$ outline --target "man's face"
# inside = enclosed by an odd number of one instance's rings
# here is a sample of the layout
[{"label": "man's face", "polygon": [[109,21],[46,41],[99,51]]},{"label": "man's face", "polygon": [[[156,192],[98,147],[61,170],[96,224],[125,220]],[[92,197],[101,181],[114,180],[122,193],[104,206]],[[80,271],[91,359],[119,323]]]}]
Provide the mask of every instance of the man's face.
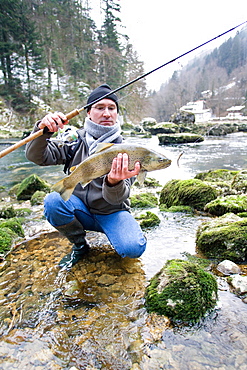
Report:
[{"label": "man's face", "polygon": [[95,123],[105,126],[111,126],[115,124],[116,122],[118,113],[117,112],[117,107],[115,103],[110,99],[105,98],[94,104],[92,106],[90,110],[87,114],[90,119],[91,120]]}]

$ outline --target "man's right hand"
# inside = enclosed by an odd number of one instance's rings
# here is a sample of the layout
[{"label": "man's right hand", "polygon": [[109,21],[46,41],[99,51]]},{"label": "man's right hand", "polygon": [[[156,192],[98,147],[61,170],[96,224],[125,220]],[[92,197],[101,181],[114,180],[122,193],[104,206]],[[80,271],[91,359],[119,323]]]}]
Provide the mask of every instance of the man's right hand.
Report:
[{"label": "man's right hand", "polygon": [[38,125],[39,128],[42,129],[46,127],[48,128],[49,132],[57,132],[59,128],[62,129],[65,127],[63,126],[69,123],[69,121],[66,116],[66,115],[60,112],[56,112],[54,113],[48,113],[41,121]]}]

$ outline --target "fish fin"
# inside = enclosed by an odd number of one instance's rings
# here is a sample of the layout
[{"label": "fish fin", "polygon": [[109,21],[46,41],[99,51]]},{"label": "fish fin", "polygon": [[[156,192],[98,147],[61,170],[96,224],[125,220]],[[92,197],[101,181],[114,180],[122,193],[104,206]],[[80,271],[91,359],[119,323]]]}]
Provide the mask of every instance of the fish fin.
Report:
[{"label": "fish fin", "polygon": [[145,170],[142,171],[141,170],[137,176],[137,179],[141,186],[144,184],[144,181],[146,177],[147,173],[147,171],[143,171]]},{"label": "fish fin", "polygon": [[97,145],[95,153],[98,153],[104,150],[105,150],[110,147],[114,145],[114,143],[106,143],[102,142],[104,143],[100,143]]},{"label": "fish fin", "polygon": [[80,183],[83,188],[85,188],[92,180],[86,182],[85,183],[81,182]]},{"label": "fish fin", "polygon": [[58,192],[61,196],[64,201],[67,201],[73,193],[74,187],[70,188],[66,188],[64,185],[64,179],[63,179],[59,181],[51,187],[52,190]]}]

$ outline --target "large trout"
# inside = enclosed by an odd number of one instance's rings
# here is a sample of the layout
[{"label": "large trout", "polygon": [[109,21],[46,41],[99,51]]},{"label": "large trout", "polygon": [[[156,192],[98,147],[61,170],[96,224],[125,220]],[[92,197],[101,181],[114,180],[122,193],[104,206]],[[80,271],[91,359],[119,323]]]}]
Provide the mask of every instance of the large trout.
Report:
[{"label": "large trout", "polygon": [[72,173],[52,186],[52,189],[60,194],[65,201],[69,199],[73,192],[76,185],[79,183],[84,187],[88,185],[93,180],[110,172],[113,159],[117,156],[118,153],[127,153],[129,157],[129,170],[133,170],[136,162],[140,162],[141,168],[140,172],[137,177],[138,181],[142,184],[143,183],[147,172],[166,168],[172,163],[167,157],[152,150],[138,145],[103,143],[98,145],[95,153],[75,167],[71,168]]}]

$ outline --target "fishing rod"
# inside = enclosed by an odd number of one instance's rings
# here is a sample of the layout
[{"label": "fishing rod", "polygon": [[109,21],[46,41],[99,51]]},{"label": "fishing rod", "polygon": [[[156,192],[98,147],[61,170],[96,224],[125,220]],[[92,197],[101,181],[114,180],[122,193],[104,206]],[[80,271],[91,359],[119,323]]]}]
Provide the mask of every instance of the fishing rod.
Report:
[{"label": "fishing rod", "polygon": [[[89,107],[101,100],[106,98],[110,95],[117,92],[142,79],[146,77],[152,73],[168,65],[198,49],[215,40],[247,23],[247,20],[236,26],[201,44],[182,54],[171,60],[136,78],[115,89],[112,90],[108,93],[101,97],[96,99],[89,104],[87,104],[81,108],[72,111],[66,114],[67,119],[69,120],[78,115]],[[25,144],[35,139],[40,136],[46,131],[46,127],[32,134],[13,145],[0,152],[0,158],[6,155]]]}]

